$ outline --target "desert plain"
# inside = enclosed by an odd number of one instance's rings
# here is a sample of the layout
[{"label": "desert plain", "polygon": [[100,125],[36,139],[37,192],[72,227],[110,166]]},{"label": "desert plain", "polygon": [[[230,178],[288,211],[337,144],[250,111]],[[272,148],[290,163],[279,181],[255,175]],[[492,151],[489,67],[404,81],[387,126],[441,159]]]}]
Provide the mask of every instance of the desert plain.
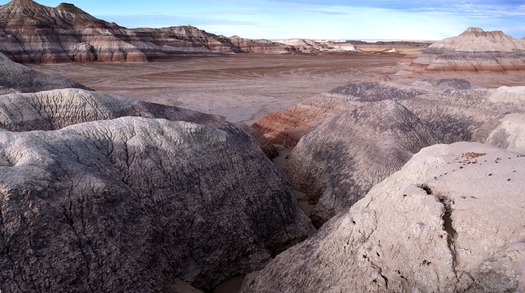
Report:
[{"label": "desert plain", "polygon": [[399,54],[373,54],[361,55],[348,53],[319,55],[293,54],[282,55],[268,54],[248,54],[213,56],[197,56],[142,63],[73,63],[28,65],[42,72],[60,74],[96,90],[146,101],[187,108],[206,113],[223,116],[229,121],[234,122],[240,121],[249,124],[266,114],[287,108],[307,98],[353,81],[373,80],[396,72],[396,66],[405,59]]},{"label": "desert plain", "polygon": [[200,56],[182,57],[145,63],[109,62],[42,64],[27,64],[27,66],[42,72],[62,75],[95,90],[145,101],[186,108],[210,114],[222,116],[231,122],[242,122],[250,125],[258,119],[267,114],[285,109],[310,97],[352,82],[393,81],[400,83],[409,83],[424,77],[441,78],[464,78],[474,85],[492,88],[502,86],[513,86],[523,84],[525,73],[520,72],[495,73],[491,72],[417,72],[412,68],[406,71],[421,46],[405,45],[401,42],[394,53],[387,52],[388,48],[397,48],[389,44],[372,46],[372,44],[363,45],[363,52],[357,53],[299,54],[243,54],[212,56]]}]

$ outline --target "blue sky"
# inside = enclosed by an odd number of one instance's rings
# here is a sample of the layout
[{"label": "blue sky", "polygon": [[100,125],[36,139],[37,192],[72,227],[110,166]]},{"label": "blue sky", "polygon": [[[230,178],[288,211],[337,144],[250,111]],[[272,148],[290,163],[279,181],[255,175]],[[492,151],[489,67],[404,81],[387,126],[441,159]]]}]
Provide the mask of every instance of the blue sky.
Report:
[{"label": "blue sky", "polygon": [[[119,0],[69,0],[75,5],[96,17],[128,27],[159,27],[191,24],[212,33],[229,36],[234,35],[251,38],[279,39],[284,38],[341,39],[415,39],[436,40],[457,35],[470,26],[481,27],[486,30],[502,30],[516,38],[525,37],[525,0],[418,0],[412,1],[390,0],[356,0],[352,1],[334,0],[323,1],[313,0],[230,0],[222,1],[200,0],[151,0],[147,1]],[[36,1],[47,6],[56,6],[62,1],[46,0]]]}]

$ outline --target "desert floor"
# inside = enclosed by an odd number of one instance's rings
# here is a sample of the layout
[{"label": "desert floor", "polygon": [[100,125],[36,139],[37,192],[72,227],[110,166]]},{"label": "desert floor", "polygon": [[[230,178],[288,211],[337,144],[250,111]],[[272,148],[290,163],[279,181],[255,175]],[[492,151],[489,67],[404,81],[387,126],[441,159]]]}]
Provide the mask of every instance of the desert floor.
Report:
[{"label": "desert floor", "polygon": [[365,54],[361,55],[351,54],[317,55],[264,55],[241,54],[235,55],[208,57],[189,57],[172,60],[147,63],[80,63],[31,65],[32,68],[45,72],[61,74],[96,90],[147,101],[183,107],[222,116],[231,122],[242,121],[249,124],[266,114],[286,108],[307,98],[350,82],[374,80],[396,72],[396,65],[403,60],[403,56],[398,54]]},{"label": "desert floor", "polygon": [[[421,72],[405,71],[411,60],[410,55],[386,53],[342,53],[340,54],[305,55],[267,55],[244,54],[220,56],[186,57],[147,63],[85,63],[49,64],[31,65],[32,68],[45,72],[61,74],[96,90],[147,101],[183,107],[207,113],[224,116],[228,120],[234,122],[240,121],[250,124],[266,114],[286,108],[312,96],[351,82],[370,81],[385,81],[408,82],[424,77],[442,78],[457,77],[465,78],[475,85],[487,87],[525,85],[525,73],[513,73]],[[400,71],[405,73],[396,74]]]}]

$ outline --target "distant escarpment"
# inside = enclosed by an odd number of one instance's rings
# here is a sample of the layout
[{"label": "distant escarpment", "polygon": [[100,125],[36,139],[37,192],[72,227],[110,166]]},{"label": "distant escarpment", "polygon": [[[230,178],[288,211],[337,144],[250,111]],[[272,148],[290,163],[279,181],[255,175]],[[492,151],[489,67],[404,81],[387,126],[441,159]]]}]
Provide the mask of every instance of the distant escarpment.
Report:
[{"label": "distant escarpment", "polygon": [[413,62],[411,66],[420,67],[430,71],[485,71],[500,72],[521,70],[525,70],[525,43],[521,40],[517,40],[505,34],[501,31],[486,32],[479,28],[470,28],[458,36],[442,40],[433,44],[427,49],[421,52]]},{"label": "distant escarpment", "polygon": [[249,40],[236,37],[229,38],[208,33],[191,26],[172,27],[157,29],[140,28],[136,29],[130,29],[98,19],[71,4],[61,4],[55,8],[44,6],[30,0],[14,0],[0,7],[0,51],[15,61],[23,63],[58,62],[78,61],[83,62],[93,61],[142,62],[158,58],[164,58],[175,55],[188,54],[247,53],[285,53],[294,50],[288,46],[265,40]]},{"label": "distant escarpment", "polygon": [[314,236],[279,255],[253,279],[246,282],[242,292],[246,293],[263,292],[523,292],[525,288],[525,236],[524,189],[525,157],[520,154],[477,143],[464,143],[426,147],[418,153],[399,171],[373,187],[367,195],[348,210],[343,211],[326,224]]},{"label": "distant escarpment", "polygon": [[215,117],[177,108],[132,101],[104,94],[71,89],[29,94],[4,95],[0,100],[0,216],[0,291],[5,292],[85,292],[90,291],[173,292],[192,287],[207,291],[224,280],[259,269],[273,256],[310,235],[313,229],[308,219],[297,207],[291,187],[282,174],[261,152],[246,133],[229,123]]},{"label": "distant escarpment", "polygon": [[186,55],[246,53],[289,53],[293,52],[312,53],[322,51],[354,51],[354,47],[349,43],[327,44],[313,41],[301,40],[300,44],[291,44],[262,40],[245,39],[237,36],[227,37],[209,33],[192,26],[176,26],[157,29],[153,28],[143,28],[129,29],[94,17],[71,4],[63,3],[54,8],[41,5],[31,0],[14,0],[0,7],[0,51],[13,60],[22,63],[40,63],[105,61],[122,62],[144,62],[150,60]]},{"label": "distant escarpment", "polygon": [[[340,87],[279,112],[267,115],[256,122],[253,127],[261,131],[274,143],[294,147],[285,165],[285,171],[296,189],[306,194],[306,199],[315,206],[311,216],[315,224],[319,226],[366,195],[370,188],[401,168],[421,148],[438,143],[452,143],[462,141],[484,142],[500,124],[500,119],[511,113],[523,113],[525,109],[523,102],[525,94],[522,88],[509,88],[489,89],[473,87],[463,79],[446,79],[442,80],[424,79],[408,85],[375,82],[371,83],[354,83]],[[497,140],[505,144],[506,132],[501,130]]]}]

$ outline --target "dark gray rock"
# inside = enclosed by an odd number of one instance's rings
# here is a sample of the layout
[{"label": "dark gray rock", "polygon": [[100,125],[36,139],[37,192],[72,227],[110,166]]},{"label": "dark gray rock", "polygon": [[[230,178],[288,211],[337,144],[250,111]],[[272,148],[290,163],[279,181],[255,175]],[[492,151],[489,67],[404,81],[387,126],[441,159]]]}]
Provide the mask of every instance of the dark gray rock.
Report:
[{"label": "dark gray rock", "polygon": [[310,202],[316,205],[311,217],[315,225],[319,226],[339,212],[352,205],[364,196],[375,185],[399,169],[416,153],[422,148],[436,143],[431,131],[422,122],[418,117],[397,102],[389,100],[367,104],[353,111],[336,116],[320,124],[302,139],[291,154],[286,169],[288,175],[295,188],[307,194]]},{"label": "dark gray rock", "polygon": [[4,292],[93,292],[121,291],[132,292],[171,292],[181,281],[206,291],[233,276],[259,269],[273,256],[308,236],[312,230],[309,220],[297,207],[291,187],[282,174],[255,146],[248,135],[232,125],[223,125],[222,129],[192,123],[134,117],[124,117],[115,119],[83,123],[52,131],[13,132],[0,130],[0,289]]}]

